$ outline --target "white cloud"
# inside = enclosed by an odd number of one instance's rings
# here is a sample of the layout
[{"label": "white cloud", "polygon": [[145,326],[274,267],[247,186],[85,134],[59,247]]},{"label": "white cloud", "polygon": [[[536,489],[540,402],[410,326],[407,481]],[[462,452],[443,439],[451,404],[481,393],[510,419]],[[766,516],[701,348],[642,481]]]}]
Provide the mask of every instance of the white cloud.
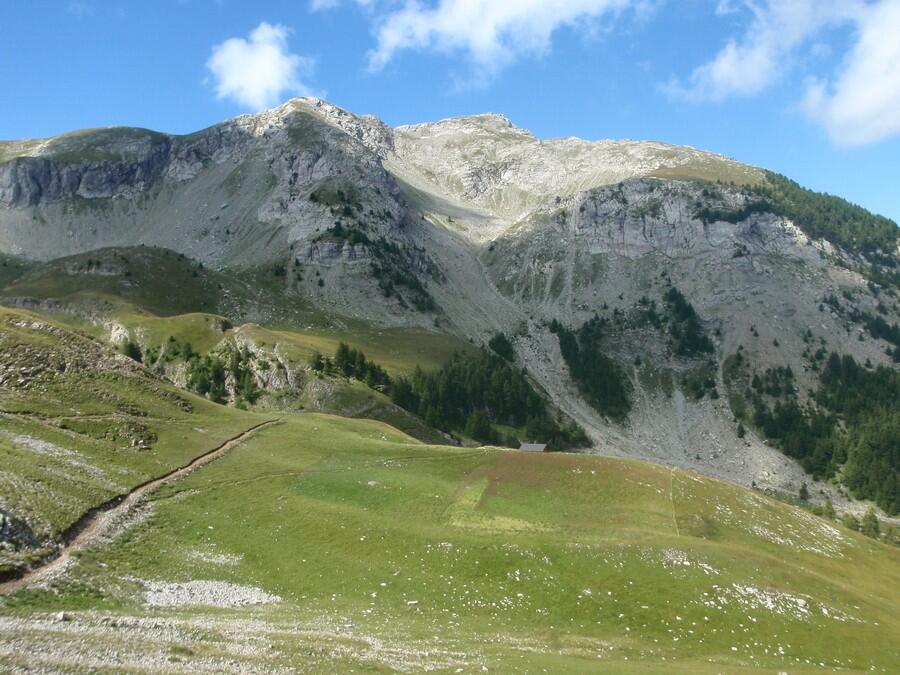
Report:
[{"label": "white cloud", "polygon": [[824,126],[833,142],[839,145],[859,145],[875,142],[900,133],[900,0],[886,0],[868,7],[860,18],[857,42],[847,56],[834,84],[815,82],[808,89],[804,107],[809,115]]},{"label": "white cloud", "polygon": [[312,59],[288,52],[288,36],[290,31],[287,27],[263,22],[249,34],[248,38],[231,38],[213,47],[211,55],[206,65],[215,79],[216,94],[219,99],[230,99],[249,109],[258,110],[279,102],[285,94],[306,95],[311,91],[303,82],[301,77],[308,75],[312,67]]},{"label": "white cloud", "polygon": [[[725,29],[721,45],[710,61],[698,66],[684,79],[674,79],[662,87],[670,96],[697,103],[758,95],[788,76],[807,76],[806,97],[798,96],[807,115],[826,129],[835,144],[854,145],[872,142],[900,133],[900,0],[719,0],[712,6],[722,25],[737,25],[737,29]],[[375,43],[368,56],[370,69],[378,72],[404,51],[416,50],[464,57],[473,71],[466,84],[490,82],[503,68],[520,59],[544,54],[550,49],[554,33],[562,27],[574,27],[586,34],[611,27],[626,12],[640,20],[669,0],[308,0],[313,12],[351,4],[361,8],[372,23]],[[697,11],[698,3],[669,3],[678,11]],[[835,74],[824,71],[835,58],[844,62]],[[845,38],[850,45],[845,56],[840,53]],[[811,72],[818,72],[820,80],[809,80]],[[697,39],[685,34],[684,40]]]},{"label": "white cloud", "polygon": [[900,133],[900,0],[729,0],[723,0],[717,7],[717,14],[726,15],[746,10],[752,16],[749,26],[739,38],[732,37],[711,61],[695,69],[686,84],[675,80],[664,88],[672,95],[692,101],[720,101],[730,97],[756,95],[780,79],[789,68],[799,52],[807,53],[815,59],[827,55],[831,48],[816,37],[836,27],[852,27],[851,46],[836,77],[814,80],[807,87],[803,107],[810,118],[823,125],[836,145],[860,145],[875,142]]},{"label": "white cloud", "polygon": [[805,45],[823,30],[856,20],[867,8],[863,0],[770,0],[760,3],[755,0],[719,2],[716,12],[720,15],[731,15],[746,9],[752,18],[749,26],[740,38],[729,38],[725,45],[711,61],[695,69],[687,82],[673,81],[666,88],[670,94],[693,101],[709,100],[720,101],[733,96],[748,96],[760,93],[783,75],[797,49]]},{"label": "white cloud", "polygon": [[613,16],[629,8],[644,8],[651,4],[645,0],[525,0],[507,1],[485,0],[438,0],[433,4],[410,0],[405,6],[379,15],[376,30],[377,44],[369,54],[369,65],[372,70],[380,70],[402,50],[415,49],[465,54],[474,66],[476,79],[489,79],[518,58],[546,52],[549,48],[552,34],[563,25],[580,27],[607,16]]}]

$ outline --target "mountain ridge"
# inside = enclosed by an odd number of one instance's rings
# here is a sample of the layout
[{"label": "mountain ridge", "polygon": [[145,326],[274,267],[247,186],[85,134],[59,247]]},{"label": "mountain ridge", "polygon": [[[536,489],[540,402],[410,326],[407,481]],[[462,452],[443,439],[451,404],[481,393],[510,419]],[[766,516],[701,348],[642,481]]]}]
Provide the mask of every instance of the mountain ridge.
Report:
[{"label": "mountain ridge", "polygon": [[[0,160],[0,251],[44,261],[106,247],[160,246],[193,258],[225,275],[268,273],[267,294],[308,303],[325,313],[379,325],[434,330],[484,345],[498,332],[509,336],[517,361],[558,408],[583,425],[598,451],[643,457],[740,482],[796,492],[805,478],[800,467],[754,424],[747,404],[815,406],[821,366],[810,343],[876,366],[892,367],[897,319],[896,250],[886,218],[875,238],[874,217],[863,210],[794,188],[777,176],[711,153],[652,142],[539,139],[499,115],[481,115],[392,128],[370,116],[357,116],[319,99],[296,99],[270,111],[235,118],[196,133],[178,137],[108,130],[37,146],[37,156]],[[599,349],[620,368],[633,393],[631,414],[622,422],[589,405],[550,325],[554,321],[576,333],[596,317],[602,326]],[[683,296],[711,350],[681,354],[681,324],[666,300],[674,289]],[[789,367],[794,381],[780,398],[754,392],[750,379]],[[739,376],[725,366],[740,353],[753,370]],[[834,486],[818,481],[815,488],[837,497]],[[748,435],[737,434],[738,422],[751,429]]]}]

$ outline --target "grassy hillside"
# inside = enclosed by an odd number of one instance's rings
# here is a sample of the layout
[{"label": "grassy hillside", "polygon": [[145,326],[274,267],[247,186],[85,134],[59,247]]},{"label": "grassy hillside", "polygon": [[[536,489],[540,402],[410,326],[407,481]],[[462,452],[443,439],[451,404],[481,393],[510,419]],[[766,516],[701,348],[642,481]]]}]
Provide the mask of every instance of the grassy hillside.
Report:
[{"label": "grassy hillside", "polygon": [[315,351],[332,355],[341,340],[364,351],[393,374],[409,374],[418,365],[426,369],[439,368],[454,352],[468,349],[468,344],[452,336],[415,329],[379,328],[358,320],[323,313],[287,291],[272,270],[215,271],[170,250],[150,247],[110,248],[29,266],[15,258],[0,258],[0,282],[5,282],[0,297],[50,300],[71,314],[57,316],[63,322],[101,337],[108,331],[95,320],[79,320],[77,316],[101,317],[117,323],[132,333],[133,339],[156,349],[172,335],[182,342],[190,342],[196,351],[207,352],[229,334],[230,324],[256,323],[239,329],[250,339],[270,345],[278,344],[287,356],[303,362]]},{"label": "grassy hillside", "polygon": [[[39,663],[48,667],[89,670],[114,663],[114,669],[164,668],[174,670],[254,668],[277,671],[293,667],[320,672],[397,669],[580,671],[605,667],[617,672],[741,672],[755,668],[793,672],[834,670],[895,672],[898,668],[900,553],[803,512],[731,485],[642,462],[582,456],[426,446],[382,424],[308,414],[288,416],[216,462],[153,495],[136,524],[110,545],[83,552],[64,577],[7,598],[0,614],[0,664],[6,668]],[[62,611],[66,622],[46,621]]]},{"label": "grassy hillside", "polygon": [[0,253],[0,286],[5,286],[20,277],[35,264],[22,258],[21,258]]},{"label": "grassy hillside", "polygon": [[186,257],[164,249],[144,248],[111,248],[63,258],[35,266],[29,273],[15,280],[2,293],[8,296],[22,296],[40,299],[50,298],[62,301],[85,295],[116,298],[132,302],[158,314],[175,314],[195,310],[213,310],[217,308],[220,296],[225,295],[224,288],[220,288],[227,280],[224,275],[218,275]]},{"label": "grassy hillside", "polygon": [[32,156],[40,149],[40,156],[66,163],[133,161],[139,158],[141,154],[134,149],[141,148],[143,143],[153,147],[164,143],[168,140],[167,135],[146,129],[127,127],[107,127],[94,129],[84,129],[63,134],[52,138],[17,141],[0,141],[0,162],[6,162],[21,156]]},{"label": "grassy hillside", "polygon": [[[146,366],[172,377],[184,369],[178,358],[167,355],[174,345],[202,356],[227,344],[252,345],[252,351],[267,355],[275,363],[294,372],[304,369],[314,351],[331,357],[341,341],[362,350],[394,376],[411,374],[418,365],[427,370],[439,368],[453,353],[473,349],[466,341],[444,334],[416,329],[379,328],[359,320],[321,314],[284,290],[277,276],[264,270],[216,272],[172,251],[149,247],[111,248],[23,268],[18,260],[10,259],[4,287],[0,292],[9,301],[38,301],[42,312],[59,323],[120,347],[128,340],[140,346]],[[325,387],[305,387],[311,374],[299,377],[295,390],[266,388],[259,407],[265,410],[311,410],[383,420],[428,441],[443,441],[443,436],[390,402],[384,395],[350,383],[331,382]]]},{"label": "grassy hillside", "polygon": [[474,350],[469,344],[453,336],[414,329],[380,328],[356,325],[348,329],[310,329],[306,330],[268,329],[257,326],[247,326],[241,329],[242,333],[268,345],[278,344],[286,354],[298,360],[306,360],[316,351],[327,356],[333,355],[341,341],[354,348],[363,350],[367,357],[381,365],[392,375],[412,373],[417,365],[427,370],[441,367],[455,352]]},{"label": "grassy hillside", "polygon": [[330,326],[332,321],[297,295],[286,291],[282,282],[272,271],[259,269],[222,272],[213,270],[186,256],[167,249],[140,246],[101,249],[30,266],[13,278],[0,277],[7,284],[0,291],[0,297],[11,298],[51,299],[57,302],[108,311],[119,307],[124,303],[158,316],[170,316],[194,312],[206,312],[225,316],[234,321],[252,321],[293,325]]},{"label": "grassy hillside", "polygon": [[0,572],[45,555],[53,540],[85,511],[150,478],[178,466],[258,422],[260,417],[213,404],[169,385],[131,361],[94,340],[31,313],[0,309],[0,511],[16,524],[12,535],[0,550]]},{"label": "grassy hillside", "polygon": [[765,175],[763,171],[754,167],[734,162],[711,159],[704,162],[699,160],[678,166],[658,168],[649,175],[666,180],[712,182],[721,181],[738,185],[755,187],[765,184]]}]

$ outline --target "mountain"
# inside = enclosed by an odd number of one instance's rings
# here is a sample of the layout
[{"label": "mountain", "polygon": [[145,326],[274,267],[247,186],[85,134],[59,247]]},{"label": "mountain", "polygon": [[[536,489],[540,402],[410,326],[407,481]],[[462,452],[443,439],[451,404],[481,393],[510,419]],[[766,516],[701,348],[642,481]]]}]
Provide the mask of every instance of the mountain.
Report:
[{"label": "mountain", "polygon": [[[355,115],[318,99],[297,99],[271,111],[242,116],[185,137],[124,128],[81,131],[49,139],[0,143],[0,252],[9,256],[2,294],[7,304],[76,313],[94,323],[109,321],[111,296],[158,315],[199,311],[219,313],[232,322],[285,327],[425,331],[483,345],[500,335],[512,346],[510,357],[554,408],[582,427],[594,452],[648,459],[795,496],[806,481],[813,496],[853,509],[848,496],[874,500],[889,514],[900,510],[894,439],[900,438],[895,360],[900,354],[897,225],[834,197],[809,192],[784,177],[713,154],[659,143],[539,139],[498,115],[480,115],[392,129],[375,118]],[[155,264],[134,261],[186,259],[174,288],[153,280]],[[136,325],[132,335],[144,349],[159,350]],[[419,398],[413,412],[428,420],[427,399]]]},{"label": "mountain", "polygon": [[[782,176],[701,151],[656,143],[539,139],[494,114],[395,128],[315,99],[297,99],[269,112],[242,116],[188,136],[119,128],[81,131],[50,139],[0,143],[0,394],[0,671],[335,672],[362,670],[727,672],[840,670],[896,672],[900,661],[897,645],[900,380],[897,225],[836,197],[813,193]],[[551,453],[517,451],[520,440],[547,443]]]}]

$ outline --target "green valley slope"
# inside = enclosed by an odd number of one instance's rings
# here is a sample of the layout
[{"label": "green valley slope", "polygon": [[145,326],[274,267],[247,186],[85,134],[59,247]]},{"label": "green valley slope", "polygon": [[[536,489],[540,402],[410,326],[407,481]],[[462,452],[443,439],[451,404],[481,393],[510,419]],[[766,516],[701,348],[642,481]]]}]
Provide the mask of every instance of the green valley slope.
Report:
[{"label": "green valley slope", "polygon": [[[587,670],[605,667],[621,672],[815,671],[825,667],[851,672],[898,670],[900,551],[801,510],[728,483],[635,460],[424,444],[386,424],[313,413],[256,414],[221,406],[180,390],[93,338],[28,312],[5,310],[0,315],[0,444],[5,573],[29,565],[42,570],[42,560],[65,547],[65,563],[0,597],[0,671],[121,672],[424,670]],[[61,543],[62,533],[92,508],[187,463],[276,416],[279,423],[263,427],[200,467],[143,493],[93,537]]]},{"label": "green valley slope", "polygon": [[172,386],[130,360],[94,340],[34,314],[1,309],[0,314],[0,512],[3,527],[0,573],[6,573],[53,553],[61,536],[83,513],[149,479],[187,463],[193,457],[216,446],[265,418],[220,406]]},{"label": "green valley slope", "polygon": [[11,670],[28,664],[56,670],[243,670],[335,672],[353,670],[589,670],[603,667],[620,672],[739,672],[760,668],[773,671],[895,672],[900,665],[897,647],[900,553],[799,510],[737,487],[690,473],[631,460],[422,445],[381,424],[308,414],[287,417],[212,464],[148,497],[128,531],[111,543],[82,552],[61,577],[7,598],[0,614],[0,665]]}]

